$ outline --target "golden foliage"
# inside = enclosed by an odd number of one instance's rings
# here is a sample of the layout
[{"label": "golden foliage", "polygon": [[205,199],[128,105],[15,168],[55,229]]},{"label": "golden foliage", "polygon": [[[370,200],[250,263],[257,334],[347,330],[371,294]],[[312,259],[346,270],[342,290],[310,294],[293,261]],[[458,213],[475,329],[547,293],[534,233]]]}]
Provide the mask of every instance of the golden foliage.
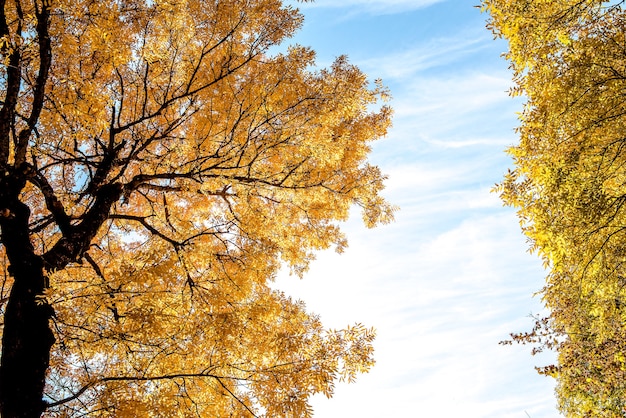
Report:
[{"label": "golden foliage", "polygon": [[543,344],[558,351],[558,364],[541,370],[557,379],[557,395],[561,411],[571,417],[623,417],[626,412],[626,388],[624,355],[626,351],[626,252],[624,248],[626,217],[626,155],[625,150],[626,104],[623,99],[626,83],[626,16],[621,3],[596,0],[537,1],[483,0],[482,8],[490,14],[489,28],[509,42],[508,58],[514,71],[516,85],[512,92],[527,97],[518,131],[521,142],[509,150],[514,159],[515,167],[497,188],[506,204],[517,207],[522,227],[531,244],[531,248],[539,253],[548,269],[547,283],[541,294],[550,313],[548,318],[539,319],[533,332],[514,336],[518,341]]},{"label": "golden foliage", "polygon": [[[2,38],[0,76],[9,96],[12,59],[18,56],[22,81],[16,97],[15,118],[7,138],[0,140],[0,166],[28,168],[20,199],[31,208],[30,240],[43,259],[50,284],[42,298],[56,311],[51,324],[58,342],[53,346],[46,390],[47,416],[190,416],[213,417],[233,416],[304,417],[311,415],[308,397],[319,392],[331,397],[336,380],[351,380],[372,366],[373,331],[359,325],[343,330],[325,330],[317,317],[305,311],[304,306],[267,286],[284,263],[301,276],[317,250],[334,246],[339,252],[347,243],[336,222],[346,220],[351,205],[360,205],[367,227],[391,220],[393,209],[380,197],[384,176],[366,161],[371,141],[383,136],[390,124],[391,110],[380,102],[389,94],[379,82],[372,87],[365,75],[342,56],[328,69],[315,70],[314,51],[295,45],[278,54],[269,51],[297,31],[303,19],[296,9],[276,0],[130,0],[126,1],[54,0],[47,2],[8,2],[3,6],[9,34]],[[48,31],[52,61],[42,79],[46,50],[42,47],[41,10],[49,10]],[[35,124],[20,115],[36,114]],[[22,142],[18,133],[30,129]],[[43,85],[45,97],[37,99]]]}]

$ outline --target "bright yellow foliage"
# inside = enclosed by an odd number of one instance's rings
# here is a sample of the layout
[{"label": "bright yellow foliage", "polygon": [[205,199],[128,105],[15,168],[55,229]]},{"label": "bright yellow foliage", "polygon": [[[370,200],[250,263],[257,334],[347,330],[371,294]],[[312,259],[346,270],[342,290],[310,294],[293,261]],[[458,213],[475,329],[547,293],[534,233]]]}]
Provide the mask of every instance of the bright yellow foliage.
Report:
[{"label": "bright yellow foliage", "polygon": [[[51,325],[55,337],[44,399],[50,403],[45,416],[166,417],[305,417],[310,415],[309,396],[319,392],[331,397],[337,379],[350,381],[373,365],[372,351],[373,331],[359,325],[343,330],[327,330],[303,305],[268,287],[283,264],[301,276],[317,250],[333,247],[340,251],[347,243],[336,222],[346,220],[352,205],[360,205],[367,227],[390,221],[394,210],[380,197],[384,176],[366,161],[371,141],[383,136],[390,124],[391,109],[378,105],[388,93],[379,82],[373,86],[362,72],[341,56],[329,69],[315,70],[314,51],[295,45],[280,53],[269,52],[298,29],[303,19],[296,9],[277,0],[103,0],[7,1],[4,7],[10,35],[3,38],[0,80],[6,85],[13,51],[19,51],[23,82],[17,99],[16,114],[29,115],[35,105],[41,57],[37,10],[48,8],[52,61],[45,84],[43,107],[26,144],[15,135],[28,123],[18,115],[5,157],[0,143],[0,163],[31,170],[20,199],[31,208],[31,240],[48,273],[49,285],[42,298],[55,310]],[[79,232],[99,223],[92,238]],[[6,297],[10,282],[6,278],[2,297]],[[102,201],[113,196],[108,209]]]},{"label": "bright yellow foliage", "polygon": [[626,413],[626,376],[624,364],[626,349],[626,195],[626,100],[626,15],[621,2],[590,0],[539,1],[533,0],[483,0],[482,8],[490,14],[489,28],[509,42],[507,57],[511,63],[516,83],[512,93],[524,95],[527,99],[518,130],[520,143],[510,149],[516,167],[497,188],[506,204],[517,207],[522,227],[531,242],[531,248],[540,254],[548,270],[547,283],[541,294],[550,314],[532,333],[515,335],[517,341],[544,344],[558,351],[558,365],[542,370],[558,379],[557,394],[561,411],[571,417],[623,417]]}]

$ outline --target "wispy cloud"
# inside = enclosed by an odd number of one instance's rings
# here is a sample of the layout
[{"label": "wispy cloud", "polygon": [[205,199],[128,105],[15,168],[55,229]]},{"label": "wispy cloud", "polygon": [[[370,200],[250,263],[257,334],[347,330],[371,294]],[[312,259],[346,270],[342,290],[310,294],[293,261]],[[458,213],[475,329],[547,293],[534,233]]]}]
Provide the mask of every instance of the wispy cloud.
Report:
[{"label": "wispy cloud", "polygon": [[[538,360],[529,356],[526,348],[498,346],[498,341],[507,337],[507,333],[525,326],[519,318],[528,313],[528,296],[540,286],[541,267],[524,250],[525,244],[509,211],[487,216],[470,218],[445,231],[434,233],[430,225],[411,225],[402,221],[382,230],[364,231],[355,223],[348,226],[352,244],[345,255],[323,254],[306,280],[288,279],[280,285],[306,300],[313,311],[324,311],[323,319],[332,319],[331,326],[342,326],[357,319],[379,328],[376,346],[377,366],[355,386],[339,386],[335,401],[316,400],[316,412],[321,417],[355,416],[462,416],[468,418],[524,417],[525,409],[534,417],[554,416],[554,411],[549,408],[553,382],[536,374],[532,367]],[[469,210],[469,203],[458,202],[458,211]],[[422,201],[418,206],[437,206],[436,202]],[[350,410],[338,410],[339,405],[350,405]],[[525,275],[536,280],[514,280]],[[535,395],[542,390],[546,397],[539,399]],[[348,299],[350,309],[344,309]]]},{"label": "wispy cloud", "polygon": [[[417,139],[439,147],[458,148],[497,144],[502,150],[514,141],[515,112],[521,108],[521,99],[511,99],[506,93],[512,85],[510,72],[506,68],[506,63],[502,61],[499,68],[481,61],[483,50],[493,48],[490,37],[471,30],[462,31],[451,37],[431,39],[408,49],[386,53],[356,61],[357,65],[367,73],[381,78],[390,88],[393,98],[391,104],[394,109],[394,127],[390,136],[410,139],[414,145]],[[500,126],[504,129],[493,129]]]},{"label": "wispy cloud", "polygon": [[317,0],[312,3],[303,4],[298,6],[302,8],[341,8],[350,9],[351,14],[365,13],[378,15],[385,14],[392,14],[415,10],[430,6],[439,3],[445,2],[447,0],[340,0]]},{"label": "wispy cloud", "polygon": [[477,36],[470,33],[459,33],[452,37],[432,39],[408,49],[358,61],[359,66],[376,74],[384,79],[406,79],[426,70],[450,64],[469,56],[486,47],[484,34]]},{"label": "wispy cloud", "polygon": [[[304,281],[282,278],[277,285],[302,300],[331,327],[341,327],[358,320],[379,330],[376,345],[377,364],[370,374],[360,377],[358,385],[339,385],[334,400],[315,399],[316,417],[333,418],[342,416],[389,417],[543,418],[556,416],[553,395],[554,381],[538,376],[532,367],[553,361],[529,356],[529,347],[503,347],[497,344],[511,332],[523,331],[533,326],[527,314],[542,310],[540,300],[530,296],[542,287],[544,274],[538,259],[526,253],[527,246],[512,209],[503,208],[497,196],[489,191],[510,162],[502,149],[515,142],[514,126],[521,103],[505,95],[511,84],[505,62],[497,61],[502,44],[494,44],[475,10],[471,27],[451,23],[440,31],[459,2],[442,4],[439,22],[419,21],[420,16],[437,17],[434,13],[414,13],[418,23],[436,29],[438,34],[412,42],[400,37],[396,43],[377,44],[377,48],[360,48],[351,56],[360,68],[390,85],[395,112],[394,125],[387,138],[375,143],[372,161],[390,176],[384,196],[401,207],[396,223],[372,230],[365,230],[355,215],[344,227],[351,245],[343,255],[322,252]],[[352,6],[336,14],[398,8],[418,8],[436,4],[432,1],[319,0],[317,7]]]}]

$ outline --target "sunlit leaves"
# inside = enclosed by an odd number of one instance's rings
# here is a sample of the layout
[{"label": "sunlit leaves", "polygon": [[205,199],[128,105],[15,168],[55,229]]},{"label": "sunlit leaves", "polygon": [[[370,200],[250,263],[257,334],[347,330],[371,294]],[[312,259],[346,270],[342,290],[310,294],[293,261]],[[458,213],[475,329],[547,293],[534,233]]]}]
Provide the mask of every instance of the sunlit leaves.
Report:
[{"label": "sunlit leaves", "polygon": [[[360,325],[342,330],[325,330],[317,316],[307,313],[302,302],[292,300],[267,286],[284,264],[299,276],[306,271],[317,249],[343,249],[347,242],[337,223],[347,219],[351,207],[358,206],[368,227],[392,220],[393,208],[380,196],[385,176],[367,161],[371,141],[385,135],[391,120],[387,89],[378,81],[373,83],[343,56],[326,69],[316,68],[312,49],[296,45],[270,55],[270,50],[293,34],[303,24],[299,11],[276,0],[58,1],[51,2],[47,32],[34,30],[44,20],[35,18],[40,2],[12,2],[4,7],[9,31],[0,44],[4,64],[0,69],[0,84],[7,86],[10,72],[19,66],[23,83],[15,83],[15,116],[4,142],[0,141],[0,164],[19,171],[25,182],[19,198],[31,208],[30,235],[37,254],[43,258],[50,285],[42,297],[56,311],[51,324],[56,337],[45,396],[49,416],[269,416],[309,416],[309,396],[319,392],[331,397],[336,380],[352,381],[372,366],[373,331]],[[47,77],[38,77],[46,52],[41,40],[50,39],[52,59]],[[40,103],[42,108],[31,128],[26,116]],[[38,102],[37,91],[46,92]]]},{"label": "sunlit leaves", "polygon": [[485,0],[482,7],[491,15],[490,26],[495,34],[509,40],[508,58],[514,70],[516,84],[514,91],[527,97],[519,129],[520,143],[509,150],[517,166],[497,188],[505,203],[517,207],[523,229],[531,243],[531,248],[541,255],[548,270],[547,283],[541,293],[550,313],[549,319],[529,335],[521,334],[514,336],[520,342],[547,343],[559,353],[558,365],[543,370],[558,379],[557,393],[561,410],[569,416],[622,417],[625,411],[626,387],[624,383],[623,355],[626,332],[624,250],[626,215],[624,208],[626,155],[624,151],[625,106],[622,93],[626,84],[624,38],[626,19],[621,2],[590,1],[527,1]]}]

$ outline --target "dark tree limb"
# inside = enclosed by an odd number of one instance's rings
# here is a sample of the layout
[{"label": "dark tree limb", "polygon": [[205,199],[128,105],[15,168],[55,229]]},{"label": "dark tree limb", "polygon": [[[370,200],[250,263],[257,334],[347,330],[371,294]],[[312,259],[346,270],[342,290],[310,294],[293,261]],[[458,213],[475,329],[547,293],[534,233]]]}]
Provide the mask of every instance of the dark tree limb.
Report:
[{"label": "dark tree limb", "polygon": [[19,134],[15,158],[15,165],[18,166],[25,163],[29,139],[39,119],[43,106],[45,98],[45,89],[52,60],[51,43],[48,31],[50,11],[48,2],[44,1],[40,9],[35,2],[35,13],[37,20],[36,28],[39,46],[39,70],[34,90],[31,112],[27,120],[27,125]]},{"label": "dark tree limb", "polygon": [[24,178],[18,170],[0,178],[0,201],[3,207],[0,219],[0,227],[2,231],[2,240],[9,262],[9,273],[15,278],[4,316],[4,327],[2,337],[2,357],[0,363],[0,414],[5,418],[39,418],[45,407],[42,398],[46,373],[49,364],[50,350],[54,342],[54,338],[48,323],[53,314],[52,307],[41,297],[48,285],[42,258],[34,252],[34,248],[30,240],[29,222],[30,208],[19,200],[19,193],[25,185]]}]

